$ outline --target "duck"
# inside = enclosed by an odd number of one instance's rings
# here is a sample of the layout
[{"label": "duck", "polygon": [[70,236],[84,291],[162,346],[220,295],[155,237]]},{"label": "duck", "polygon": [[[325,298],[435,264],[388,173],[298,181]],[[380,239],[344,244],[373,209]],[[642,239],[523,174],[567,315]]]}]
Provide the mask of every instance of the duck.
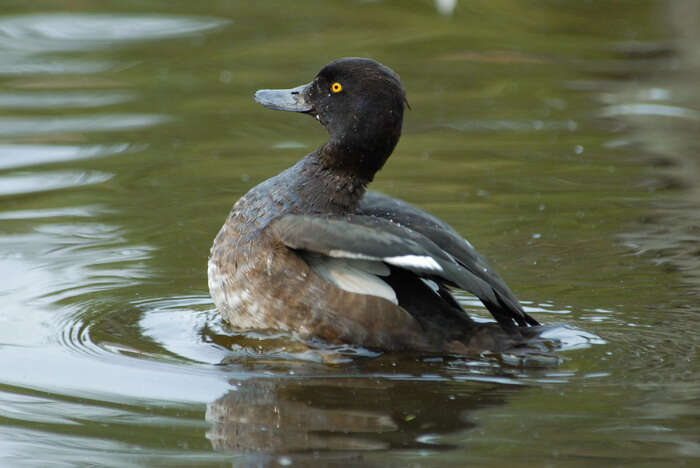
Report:
[{"label": "duck", "polygon": [[[254,93],[254,100],[268,109],[306,114],[316,119],[327,131],[330,139],[286,170],[252,188],[236,202],[214,240],[208,262],[208,285],[213,302],[226,323],[237,330],[271,330],[285,333],[314,347],[353,346],[384,352],[407,352],[468,356],[507,352],[526,344],[540,324],[528,314],[502,278],[476,249],[447,223],[409,203],[366,188],[391,155],[400,138],[407,99],[399,75],[385,65],[368,58],[349,57],[336,60],[323,67],[309,83],[289,89],[262,89]],[[473,320],[454,296],[454,290],[463,290],[477,297],[496,321]]]}]

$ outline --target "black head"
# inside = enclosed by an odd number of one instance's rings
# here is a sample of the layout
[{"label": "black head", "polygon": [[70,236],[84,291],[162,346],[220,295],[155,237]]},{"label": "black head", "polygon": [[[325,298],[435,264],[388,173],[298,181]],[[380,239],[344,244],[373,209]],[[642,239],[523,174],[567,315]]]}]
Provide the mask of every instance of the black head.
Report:
[{"label": "black head", "polygon": [[331,164],[340,169],[348,169],[369,180],[382,166],[393,150],[400,136],[406,97],[398,75],[387,67],[371,59],[359,58],[343,58],[326,65],[309,84],[286,90],[260,90],[255,95],[256,101],[269,108],[307,113],[315,117],[329,132],[330,140],[322,150]]}]

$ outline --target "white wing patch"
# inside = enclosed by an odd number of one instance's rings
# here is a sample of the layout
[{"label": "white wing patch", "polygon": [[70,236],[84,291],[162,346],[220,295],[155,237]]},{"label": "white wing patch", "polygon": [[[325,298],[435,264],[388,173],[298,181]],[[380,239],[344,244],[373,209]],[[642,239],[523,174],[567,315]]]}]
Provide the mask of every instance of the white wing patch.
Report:
[{"label": "white wing patch", "polygon": [[390,272],[389,267],[379,261],[372,261],[364,259],[340,258],[304,252],[302,256],[312,269],[316,273],[324,279],[339,288],[349,292],[380,297],[398,305],[396,294],[392,288],[378,276],[388,276]]},{"label": "white wing patch", "polygon": [[442,272],[442,268],[432,257],[424,255],[407,255],[388,257],[377,257],[335,249],[328,252],[329,257],[362,260],[368,260],[376,262],[382,261],[394,266],[405,267],[411,267],[420,268]]},{"label": "white wing patch", "polygon": [[401,256],[387,257],[382,260],[392,265],[403,267],[411,267],[422,268],[430,270],[443,271],[442,267],[430,256],[414,255],[405,255]]},{"label": "white wing patch", "polygon": [[339,258],[358,259],[369,260],[373,260],[375,261],[380,260],[379,258],[358,253],[341,250],[337,249],[333,249],[328,252],[329,257]]}]

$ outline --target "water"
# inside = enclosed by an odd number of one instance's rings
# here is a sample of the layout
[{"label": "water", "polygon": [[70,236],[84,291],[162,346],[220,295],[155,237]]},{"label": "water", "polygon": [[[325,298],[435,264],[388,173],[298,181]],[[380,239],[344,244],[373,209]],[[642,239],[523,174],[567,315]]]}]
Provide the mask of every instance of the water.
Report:
[{"label": "water", "polygon": [[[690,1],[561,4],[554,2],[265,2],[253,6],[228,2],[109,2],[60,8],[51,2],[5,2],[0,23],[0,466],[487,466],[694,465],[700,457],[697,304],[698,292],[698,135],[700,109],[697,5]],[[305,84],[324,63],[345,55],[372,56],[400,72],[412,107],[398,148],[373,187],[417,204],[450,222],[492,260],[535,318],[553,326],[551,337],[564,341],[559,367],[522,367],[507,360],[426,359],[415,355],[377,355],[350,349],[340,354],[311,351],[281,335],[234,333],[222,326],[206,289],[206,259],[211,241],[233,202],[253,185],[283,170],[324,141],[324,131],[309,117],[263,110],[251,100],[253,90]],[[485,316],[477,301],[459,298],[474,315]]]}]

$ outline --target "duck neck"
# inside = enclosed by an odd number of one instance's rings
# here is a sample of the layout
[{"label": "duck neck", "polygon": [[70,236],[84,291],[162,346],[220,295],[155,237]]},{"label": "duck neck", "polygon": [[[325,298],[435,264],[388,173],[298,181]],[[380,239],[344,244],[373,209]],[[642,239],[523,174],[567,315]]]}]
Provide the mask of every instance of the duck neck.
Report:
[{"label": "duck neck", "polygon": [[365,124],[340,132],[344,137],[335,137],[331,131],[331,139],[326,143],[301,161],[302,183],[299,187],[299,193],[306,201],[306,206],[320,213],[347,214],[355,211],[368,185],[390,156],[400,137],[402,117],[402,112],[391,112],[387,115],[370,118]]},{"label": "duck neck", "polygon": [[356,121],[351,125],[345,126],[339,130],[329,128],[331,139],[318,150],[319,157],[328,169],[335,172],[351,174],[364,182],[365,185],[373,180],[374,176],[383,166],[393,151],[400,137],[402,124],[403,113],[401,107],[398,111],[380,112],[366,116],[362,121]]},{"label": "duck neck", "polygon": [[329,149],[326,144],[303,159],[300,163],[300,168],[302,175],[301,182],[296,188],[304,201],[304,205],[312,211],[319,213],[338,214],[345,214],[354,212],[366,190],[366,186],[371,180],[356,174],[347,168],[332,163],[332,159],[328,153]]}]

